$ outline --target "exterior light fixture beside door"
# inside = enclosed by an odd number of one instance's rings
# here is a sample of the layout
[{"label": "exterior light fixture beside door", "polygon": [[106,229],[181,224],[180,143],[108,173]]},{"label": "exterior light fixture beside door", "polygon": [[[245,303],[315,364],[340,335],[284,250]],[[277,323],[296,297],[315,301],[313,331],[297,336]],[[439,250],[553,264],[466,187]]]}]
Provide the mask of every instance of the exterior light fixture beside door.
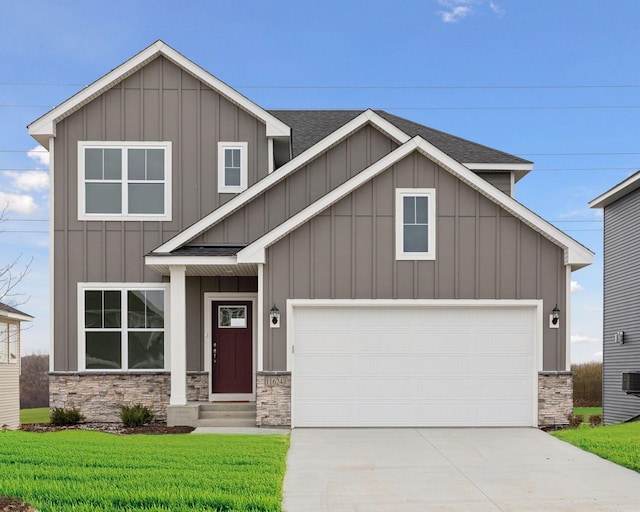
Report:
[{"label": "exterior light fixture beside door", "polygon": [[560,310],[559,310],[557,303],[549,316],[549,328],[556,329],[560,328],[559,327]]},{"label": "exterior light fixture beside door", "polygon": [[269,323],[271,328],[279,328],[280,326],[280,314],[279,310],[275,304],[274,302],[274,304],[270,311],[270,321]]}]

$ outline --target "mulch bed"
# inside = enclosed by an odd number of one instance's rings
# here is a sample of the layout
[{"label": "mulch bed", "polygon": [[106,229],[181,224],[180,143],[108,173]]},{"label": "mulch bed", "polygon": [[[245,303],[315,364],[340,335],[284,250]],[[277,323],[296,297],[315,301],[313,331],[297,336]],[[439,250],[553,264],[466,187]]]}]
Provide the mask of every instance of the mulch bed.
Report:
[{"label": "mulch bed", "polygon": [[[169,427],[162,423],[154,423],[137,427],[126,427],[119,423],[108,423],[87,422],[69,426],[57,426],[47,423],[21,424],[21,430],[32,432],[52,432],[68,430],[92,430],[121,435],[140,434],[186,434],[193,431],[195,427],[185,426],[181,426]],[[0,508],[0,512],[5,509]]]},{"label": "mulch bed", "polygon": [[0,496],[0,512],[39,512],[35,508],[27,503],[20,500],[7,497]]}]

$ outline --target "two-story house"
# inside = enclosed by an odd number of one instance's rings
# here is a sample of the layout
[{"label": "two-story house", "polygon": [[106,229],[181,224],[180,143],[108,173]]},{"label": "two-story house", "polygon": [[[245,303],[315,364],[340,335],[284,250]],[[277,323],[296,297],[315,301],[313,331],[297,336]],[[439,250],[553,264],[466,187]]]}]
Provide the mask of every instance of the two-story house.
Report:
[{"label": "two-story house", "polygon": [[28,126],[30,134],[51,152],[51,229],[53,289],[50,391],[52,407],[79,407],[89,420],[116,421],[120,404],[142,402],[171,424],[201,424],[230,417],[232,409],[242,409],[250,424],[305,426],[493,426],[563,424],[572,406],[569,345],[570,272],[592,263],[593,253],[513,199],[514,184],[533,169],[531,162],[380,111],[266,111],[159,40]]}]

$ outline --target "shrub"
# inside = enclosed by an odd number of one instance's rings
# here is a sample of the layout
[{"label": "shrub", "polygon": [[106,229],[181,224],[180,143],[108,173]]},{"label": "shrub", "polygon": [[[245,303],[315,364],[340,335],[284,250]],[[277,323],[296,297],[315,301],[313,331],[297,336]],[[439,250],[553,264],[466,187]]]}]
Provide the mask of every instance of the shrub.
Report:
[{"label": "shrub", "polygon": [[123,424],[127,427],[132,427],[141,426],[151,422],[155,417],[152,411],[147,407],[139,403],[132,406],[122,405],[120,413],[120,417]]},{"label": "shrub", "polygon": [[569,414],[568,416],[569,424],[569,428],[573,428],[575,429],[580,427],[584,420],[584,416],[583,415],[579,415]]},{"label": "shrub", "polygon": [[603,420],[602,415],[598,414],[592,414],[594,415],[589,415],[589,423],[591,427],[597,427],[602,425]]},{"label": "shrub", "polygon": [[50,415],[50,419],[52,424],[58,426],[65,426],[74,425],[84,421],[85,418],[75,407],[71,409],[55,408],[51,411]]}]

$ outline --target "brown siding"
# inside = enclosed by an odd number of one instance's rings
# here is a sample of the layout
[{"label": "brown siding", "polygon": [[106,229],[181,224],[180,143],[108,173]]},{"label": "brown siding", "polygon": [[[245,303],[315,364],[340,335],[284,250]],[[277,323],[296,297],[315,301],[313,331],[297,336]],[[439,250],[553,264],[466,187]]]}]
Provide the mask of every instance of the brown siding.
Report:
[{"label": "brown siding", "polygon": [[[58,124],[55,145],[54,207],[53,224],[54,234],[53,255],[55,268],[54,283],[54,370],[59,371],[77,370],[77,282],[159,282],[163,277],[144,266],[144,255],[230,199],[231,194],[217,195],[217,141],[248,141],[249,186],[268,174],[265,125],[166,59],[159,57]],[[78,221],[78,180],[77,143],[82,140],[115,141],[165,140],[172,142],[172,222]]]},{"label": "brown siding", "polygon": [[[286,324],[286,302],[288,298],[307,299],[543,299],[545,316],[557,304],[564,304],[565,286],[564,259],[562,250],[486,198],[416,152],[384,172],[268,249],[265,270],[265,316],[274,302],[280,307],[282,325]],[[396,261],[395,254],[394,200],[396,187],[430,187],[436,187],[437,221],[437,257],[435,261]],[[564,326],[561,322],[561,329],[551,330],[544,324],[544,370],[565,370]],[[286,370],[286,330],[265,328],[265,370]]]},{"label": "brown siding", "polygon": [[511,172],[498,172],[494,171],[492,172],[476,172],[476,174],[484,179],[496,187],[500,190],[508,195],[512,196],[511,183]]},{"label": "brown siding", "polygon": [[397,147],[387,136],[370,126],[366,126],[315,159],[255,199],[250,203],[197,238],[194,243],[218,243],[241,244],[250,243],[346,181]]}]

